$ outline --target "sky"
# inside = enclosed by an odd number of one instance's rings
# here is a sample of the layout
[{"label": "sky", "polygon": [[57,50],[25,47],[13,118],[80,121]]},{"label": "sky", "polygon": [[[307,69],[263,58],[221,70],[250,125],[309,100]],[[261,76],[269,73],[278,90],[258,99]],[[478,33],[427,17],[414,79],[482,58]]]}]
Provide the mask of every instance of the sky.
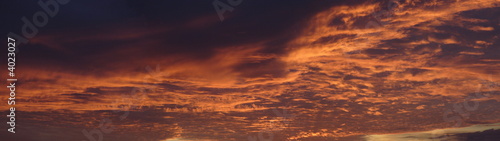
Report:
[{"label": "sky", "polygon": [[[427,132],[438,129],[465,127],[476,125],[493,124],[491,129],[497,129],[500,121],[500,0],[363,0],[359,1],[337,0],[286,1],[252,0],[229,1],[223,0],[172,1],[149,0],[142,1],[124,0],[89,0],[49,1],[58,3],[57,12],[48,17],[45,25],[37,27],[38,31],[32,38],[22,35],[24,26],[23,16],[31,22],[38,19],[32,17],[44,9],[35,1],[22,1],[2,0],[1,11],[3,19],[9,19],[0,24],[3,35],[13,33],[26,38],[26,42],[19,41],[16,54],[16,129],[18,133],[0,132],[0,137],[10,140],[32,141],[37,140],[116,140],[124,141],[201,140],[381,140],[377,135]],[[0,106],[2,113],[8,114],[10,106],[5,101]],[[219,16],[214,3],[229,9]],[[0,98],[7,100],[9,89],[2,88]],[[7,79],[7,70],[2,69],[2,79]],[[8,121],[7,116],[0,116],[1,121]],[[10,125],[4,124],[2,130],[7,129]]]}]

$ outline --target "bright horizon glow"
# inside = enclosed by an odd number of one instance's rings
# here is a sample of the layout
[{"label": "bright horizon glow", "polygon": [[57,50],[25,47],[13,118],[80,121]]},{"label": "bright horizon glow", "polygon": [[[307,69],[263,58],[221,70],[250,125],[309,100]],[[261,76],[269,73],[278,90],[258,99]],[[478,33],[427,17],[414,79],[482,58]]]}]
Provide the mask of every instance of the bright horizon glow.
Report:
[{"label": "bright horizon glow", "polygon": [[[441,136],[448,134],[452,134],[469,133],[478,132],[493,129],[500,129],[500,123],[496,123],[492,124],[474,125],[473,126],[458,128],[452,128],[438,129],[427,131],[409,133],[393,134],[368,135],[364,136],[363,138],[367,141],[376,141],[395,140],[406,140],[410,141],[415,140],[425,140],[434,139]],[[448,139],[450,139],[454,138],[454,136],[449,136]]]}]

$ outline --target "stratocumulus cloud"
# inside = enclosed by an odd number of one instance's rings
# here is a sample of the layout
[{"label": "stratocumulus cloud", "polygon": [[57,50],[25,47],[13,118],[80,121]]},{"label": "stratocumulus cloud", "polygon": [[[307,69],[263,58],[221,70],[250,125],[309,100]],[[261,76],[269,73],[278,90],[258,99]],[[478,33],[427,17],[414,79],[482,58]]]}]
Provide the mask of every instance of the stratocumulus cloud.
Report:
[{"label": "stratocumulus cloud", "polygon": [[[141,139],[150,140],[161,140],[177,138],[215,140],[219,139],[238,140],[255,134],[269,126],[281,129],[273,132],[275,140],[307,140],[330,139],[358,135],[411,132],[450,127],[454,124],[443,120],[443,112],[453,108],[453,104],[469,100],[468,96],[478,93],[490,95],[470,100],[480,102],[479,107],[460,126],[498,122],[499,112],[500,27],[500,3],[496,0],[468,0],[456,1],[439,1],[279,2],[245,1],[226,16],[223,22],[219,21],[210,2],[189,3],[185,2],[164,3],[156,5],[138,2],[120,2],[114,10],[105,8],[112,3],[81,2],[67,6],[74,9],[61,9],[61,19],[52,21],[56,26],[50,26],[23,46],[19,58],[19,81],[19,106],[29,124],[24,133],[33,133],[38,129],[48,127],[42,123],[55,119],[65,119],[49,126],[57,127],[36,137],[47,138],[52,134],[58,134],[52,138],[70,139],[69,135],[82,137],[80,129],[96,127],[101,117],[115,118],[119,116],[108,111],[119,109],[123,106],[131,106],[129,118],[112,123],[118,130],[104,136],[111,140],[134,140],[143,133],[149,132],[150,136]],[[285,109],[296,117],[284,124],[275,121],[286,121],[278,117],[273,117],[273,108]],[[83,19],[75,19],[70,15],[80,15]],[[191,7],[192,11],[175,7]],[[89,7],[97,8],[93,11],[85,11]],[[84,20],[96,24],[84,24]],[[27,141],[34,138],[22,137]],[[186,12],[176,15],[172,12]],[[99,16],[99,11],[106,13]]]}]

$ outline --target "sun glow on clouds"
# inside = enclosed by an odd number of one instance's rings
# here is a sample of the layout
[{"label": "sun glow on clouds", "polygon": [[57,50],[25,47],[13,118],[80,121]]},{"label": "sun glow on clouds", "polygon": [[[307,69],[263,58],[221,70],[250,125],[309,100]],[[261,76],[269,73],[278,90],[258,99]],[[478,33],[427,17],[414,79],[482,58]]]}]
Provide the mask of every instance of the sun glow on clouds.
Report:
[{"label": "sun glow on clouds", "polygon": [[[467,0],[463,1],[420,1],[402,2],[390,11],[391,15],[380,19],[384,24],[380,27],[366,28],[366,24],[374,20],[372,13],[387,8],[385,3],[367,2],[353,6],[349,5],[335,6],[314,15],[297,36],[283,45],[285,49],[281,52],[268,51],[268,41],[224,45],[207,49],[199,47],[200,52],[184,50],[182,43],[173,44],[175,38],[166,43],[163,39],[155,38],[158,34],[169,37],[179,29],[204,28],[198,24],[167,28],[158,26],[158,30],[128,28],[119,31],[112,28],[96,37],[94,33],[83,32],[75,37],[64,38],[63,34],[40,35],[32,42],[57,53],[63,54],[82,65],[71,69],[67,68],[58,63],[20,67],[20,80],[26,80],[21,86],[19,98],[28,101],[22,108],[30,112],[57,110],[85,111],[116,110],[118,105],[126,105],[128,101],[140,107],[158,107],[162,113],[184,115],[226,114],[235,119],[228,119],[228,124],[249,124],[250,120],[260,119],[258,125],[270,118],[258,113],[276,107],[291,107],[290,111],[299,116],[296,126],[289,131],[289,138],[298,140],[315,137],[341,137],[378,132],[382,128],[386,132],[406,132],[412,130],[423,130],[448,126],[440,121],[430,123],[415,119],[403,118],[427,114],[426,121],[441,118],[441,113],[432,108],[447,108],[440,105],[444,102],[459,102],[469,94],[477,92],[478,85],[485,81],[495,83],[500,80],[498,58],[487,54],[498,44],[498,36],[478,39],[464,33],[480,35],[498,31],[498,25],[491,25],[488,20],[467,17],[463,12],[500,7],[498,0],[485,0],[479,1]],[[83,42],[97,42],[101,41],[126,42],[103,52],[83,54],[81,58],[71,56],[79,53],[73,46]],[[186,124],[195,136],[206,130],[227,135],[233,132],[250,133],[255,129],[217,125],[195,128]],[[391,122],[405,122],[405,120],[414,120],[407,124],[415,129],[388,127]],[[122,96],[131,94],[134,88],[144,88],[141,98]],[[499,92],[499,87],[494,87],[480,92]],[[308,122],[318,122],[308,128],[299,126]],[[248,114],[241,120],[235,114]],[[167,119],[177,119],[176,115],[169,115]],[[499,99],[493,96],[483,101]],[[223,128],[216,132],[210,128]],[[109,56],[121,59],[112,61]],[[315,121],[306,121],[314,116]],[[381,117],[396,117],[389,120]],[[144,68],[149,65],[153,71]],[[170,140],[183,140],[175,138]]]}]

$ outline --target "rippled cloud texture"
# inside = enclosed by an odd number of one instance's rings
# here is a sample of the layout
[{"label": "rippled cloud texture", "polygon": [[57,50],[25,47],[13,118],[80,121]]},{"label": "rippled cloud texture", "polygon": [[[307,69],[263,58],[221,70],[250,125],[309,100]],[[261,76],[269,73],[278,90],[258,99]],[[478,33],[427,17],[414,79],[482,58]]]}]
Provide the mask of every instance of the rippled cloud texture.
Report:
[{"label": "rippled cloud texture", "polygon": [[[18,88],[19,132],[30,136],[11,136],[2,131],[0,135],[19,140],[62,140],[86,139],[81,130],[97,128],[103,118],[112,119],[115,129],[111,133],[102,135],[104,140],[162,140],[175,139],[198,140],[246,140],[248,136],[256,136],[260,130],[272,126],[280,129],[273,132],[275,140],[311,140],[342,139],[358,135],[411,132],[453,127],[457,122],[446,118],[456,117],[463,121],[459,126],[499,122],[500,81],[500,4],[499,0],[325,1],[256,1],[244,0],[234,11],[224,13],[225,20],[221,22],[213,8],[212,1],[185,2],[181,1],[156,3],[131,1],[73,1],[60,9],[60,17],[56,17],[27,44],[20,47],[18,73],[19,84]],[[448,115],[444,111],[456,109],[452,106],[465,101],[472,103],[477,102],[478,108],[468,112],[469,116],[465,117],[456,112]],[[283,121],[273,112],[272,108],[283,109],[295,116],[288,124],[269,121]],[[14,6],[5,9],[19,11],[36,8],[33,1],[24,8],[20,2],[7,2]],[[118,119],[121,114],[110,111],[119,110],[124,106],[129,107],[130,114],[123,120]],[[21,29],[19,25],[9,25],[14,29]],[[470,98],[479,93],[484,97]],[[1,110],[8,111],[8,106],[2,106]],[[7,93],[7,89],[1,89],[1,93]],[[14,20],[23,15],[15,15]]]}]

